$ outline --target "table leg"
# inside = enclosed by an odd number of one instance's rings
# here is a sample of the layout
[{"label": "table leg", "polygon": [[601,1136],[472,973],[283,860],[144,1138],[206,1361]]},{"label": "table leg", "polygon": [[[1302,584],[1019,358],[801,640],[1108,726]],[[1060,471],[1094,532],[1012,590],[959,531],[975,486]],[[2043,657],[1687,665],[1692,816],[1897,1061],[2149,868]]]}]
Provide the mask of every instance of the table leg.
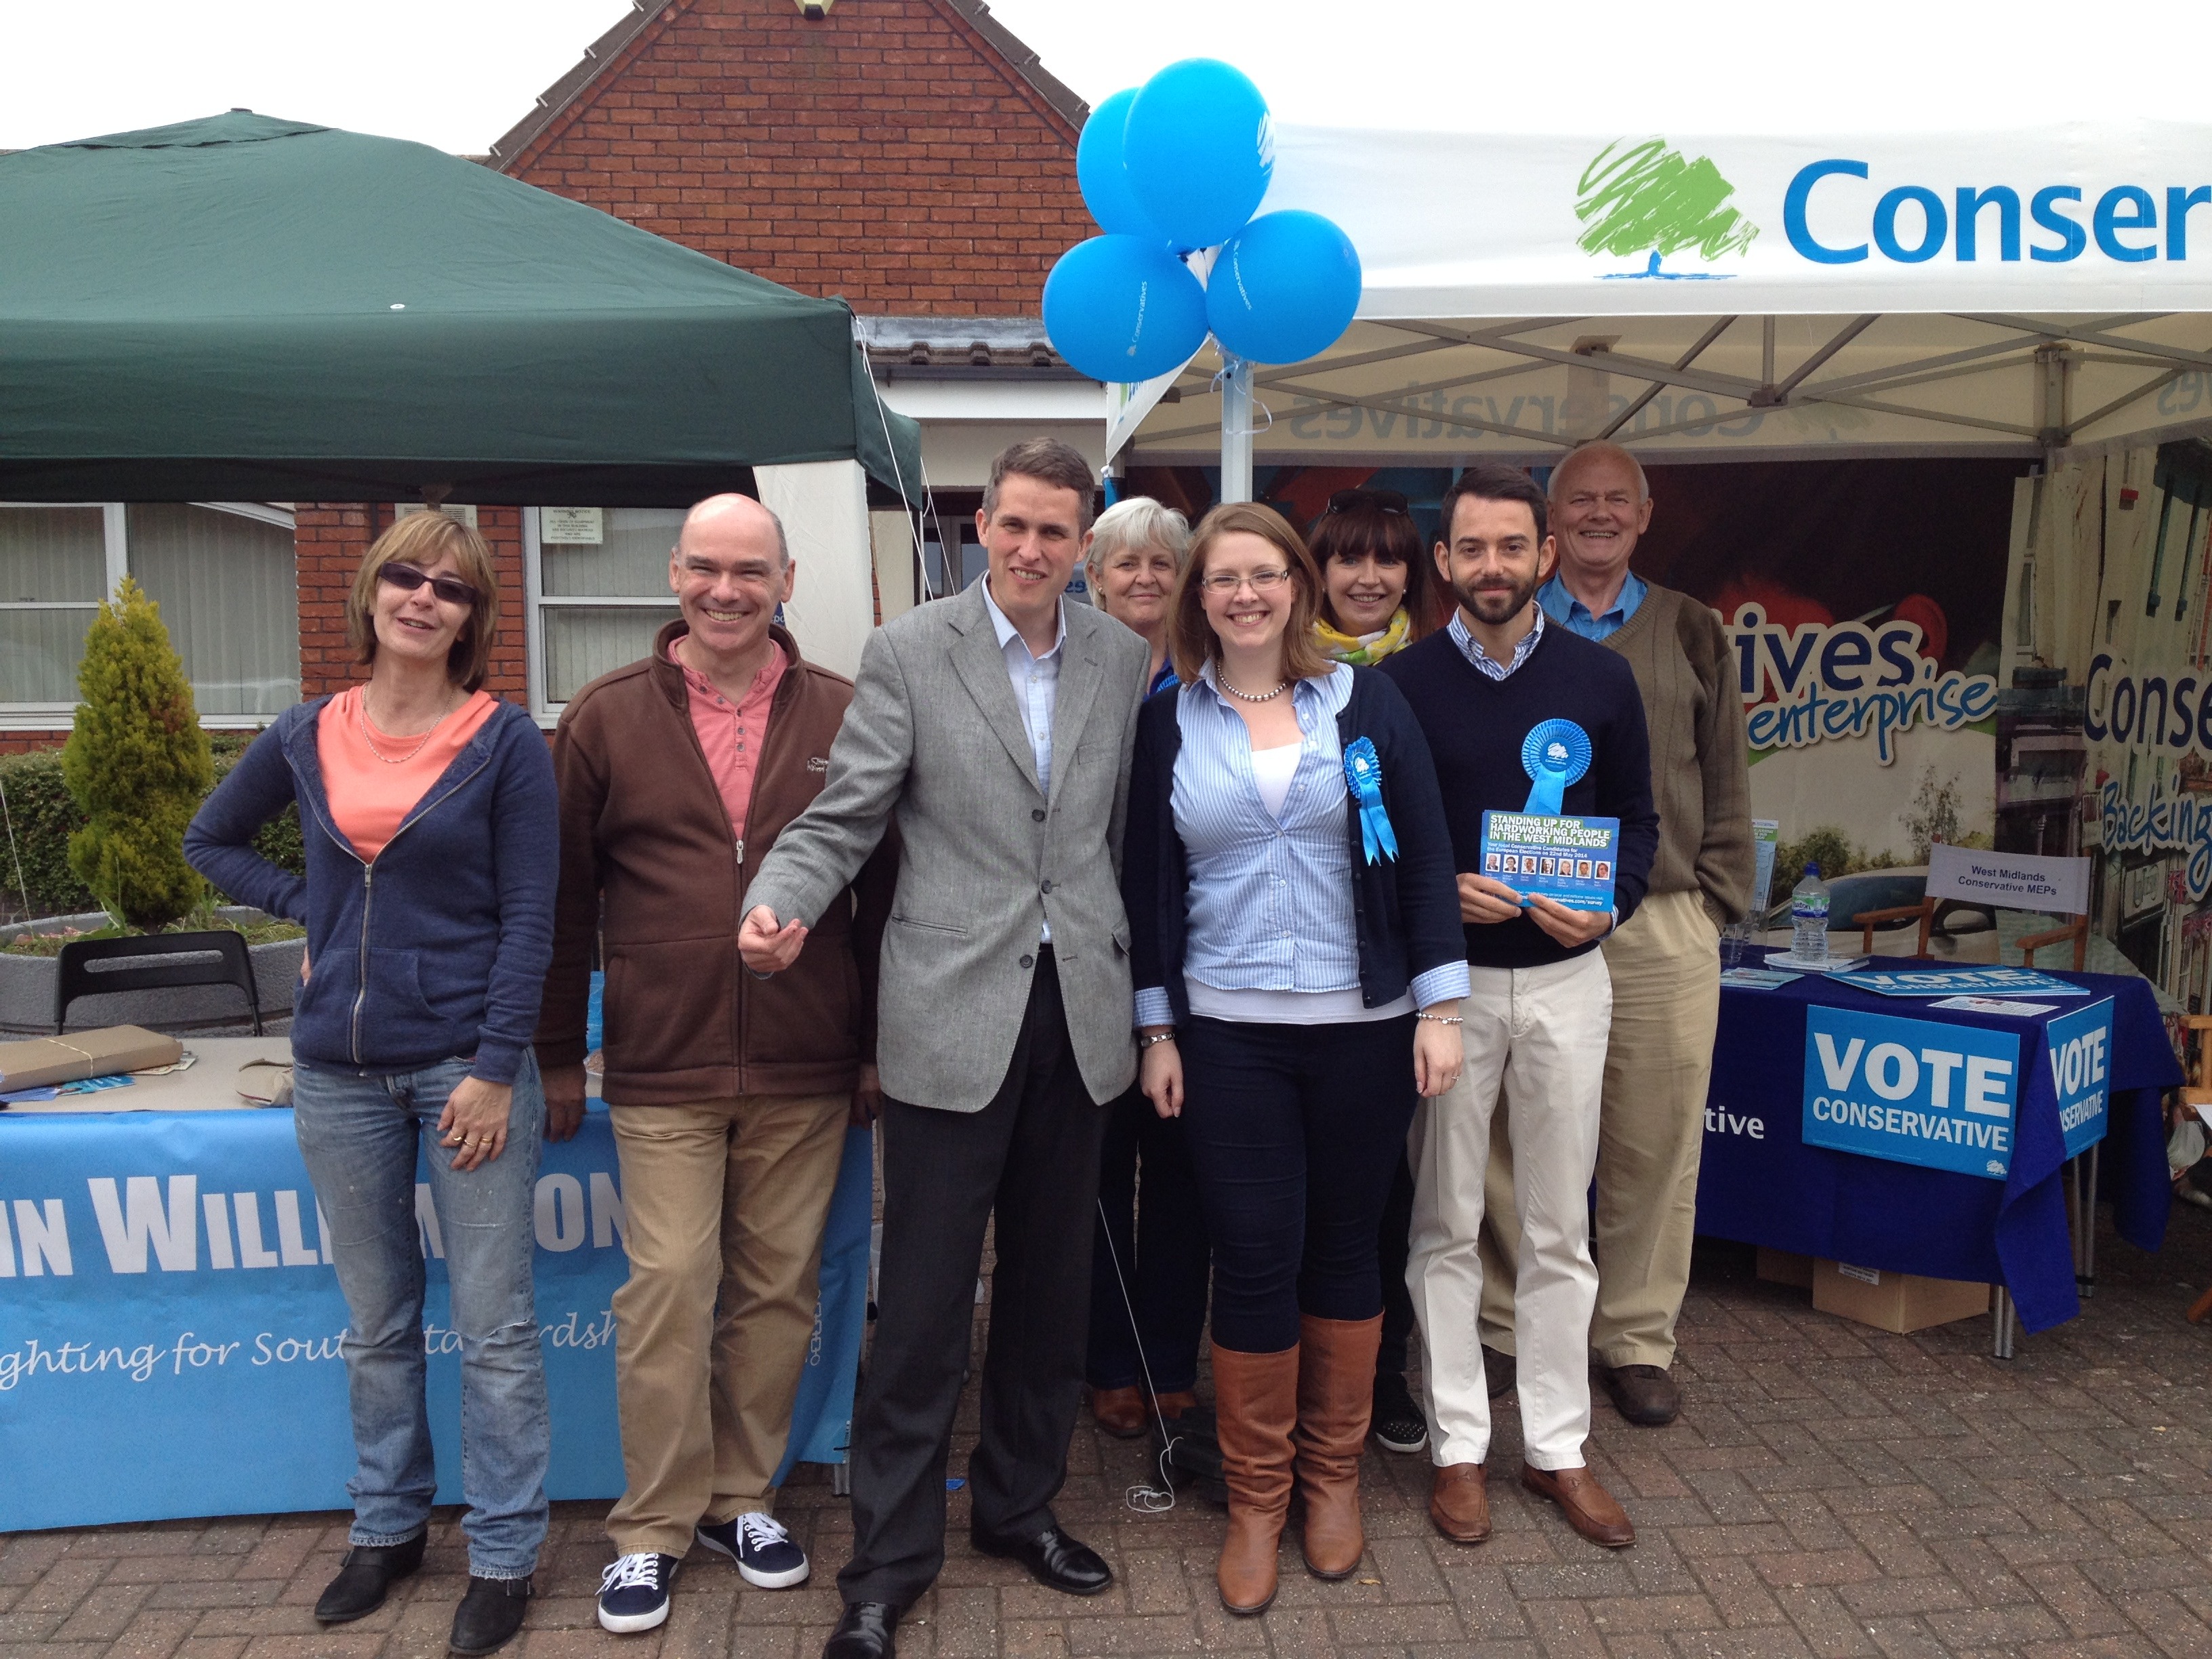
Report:
[{"label": "table leg", "polygon": [[848,1498],[850,1494],[850,1461],[842,1460],[831,1466],[833,1495],[839,1498]]},{"label": "table leg", "polygon": [[2014,1358],[2014,1310],[2012,1299],[2005,1285],[1999,1285],[1995,1287],[1993,1301],[1993,1351],[1995,1358],[2009,1360]]},{"label": "table leg", "polygon": [[2095,1243],[2096,1212],[2101,1142],[2094,1144],[2079,1161],[2085,1165],[2085,1189],[2082,1195],[2081,1234],[2077,1267],[2077,1290],[2081,1300],[2093,1299],[2095,1289]]}]

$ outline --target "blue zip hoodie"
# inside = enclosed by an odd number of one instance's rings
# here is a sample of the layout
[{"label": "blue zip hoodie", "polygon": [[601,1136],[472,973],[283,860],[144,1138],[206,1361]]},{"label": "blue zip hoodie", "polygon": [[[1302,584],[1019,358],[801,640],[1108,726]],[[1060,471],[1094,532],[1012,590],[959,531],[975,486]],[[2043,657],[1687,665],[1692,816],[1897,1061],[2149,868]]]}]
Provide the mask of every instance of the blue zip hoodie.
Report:
[{"label": "blue zip hoodie", "polygon": [[[504,702],[403,822],[373,863],[363,860],[334,824],[320,772],[316,726],[327,696],[290,708],[255,741],[200,810],[184,838],[191,865],[232,898],[307,926],[311,974],[295,1004],[292,1048],[306,1060],[376,1074],[402,1073],[454,1057],[474,1057],[473,1074],[489,1083],[510,1084],[533,1040],[552,945],[553,902],[558,875],[557,793],[544,738],[524,709]],[[302,881],[252,850],[252,836],[294,800],[300,805],[308,876]]]}]

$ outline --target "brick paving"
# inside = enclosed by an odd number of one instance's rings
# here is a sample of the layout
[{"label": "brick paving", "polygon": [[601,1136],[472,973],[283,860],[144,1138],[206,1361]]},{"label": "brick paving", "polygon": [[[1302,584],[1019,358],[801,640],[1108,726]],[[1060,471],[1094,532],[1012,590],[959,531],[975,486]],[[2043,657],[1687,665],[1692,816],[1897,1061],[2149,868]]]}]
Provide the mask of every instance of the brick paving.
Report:
[{"label": "brick paving", "polygon": [[[1192,1499],[1164,1516],[1133,1513],[1122,1494],[1144,1474],[1141,1447],[1079,1431],[1059,1514],[1116,1565],[1115,1588],[1088,1601],[1057,1596],[965,1547],[965,1494],[953,1496],[951,1553],[940,1583],[901,1627],[901,1651],[919,1659],[1194,1653],[1696,1659],[1765,1656],[2212,1656],[2212,1418],[2206,1413],[2212,1329],[2188,1327],[2182,1312],[2212,1273],[2212,1216],[2179,1209],[2164,1252],[2149,1258],[2107,1236],[2100,1241],[2100,1292],[2080,1321],[2022,1342],[2015,1362],[1990,1358],[1985,1319],[1899,1338],[1814,1313],[1803,1292],[1756,1282],[1747,1250],[1705,1245],[1683,1325],[1684,1419],[1666,1431],[1635,1431],[1601,1406],[1592,1459],[1639,1524],[1639,1544],[1616,1555],[1588,1547],[1517,1488],[1518,1423],[1506,1412],[1491,1468],[1496,1536],[1473,1550],[1440,1540],[1425,1521],[1426,1461],[1370,1454],[1365,1468],[1370,1558],[1351,1581],[1327,1585],[1307,1577],[1289,1548],[1279,1600],[1261,1620],[1224,1614],[1211,1584],[1221,1514]],[[425,1571],[372,1619],[324,1632],[309,1614],[344,1545],[344,1516],[325,1514],[118,1527],[0,1537],[0,1659],[264,1659],[440,1655],[466,1562],[452,1512],[440,1511]],[[750,1591],[721,1560],[695,1552],[663,1631],[617,1639],[596,1629],[592,1598],[607,1553],[599,1504],[561,1504],[520,1657],[620,1653],[638,1659],[812,1659],[839,1610],[833,1576],[851,1545],[845,1506],[812,1470],[786,1493],[782,1511],[815,1559],[815,1580],[795,1592]],[[973,1437],[973,1390],[961,1426]]]}]

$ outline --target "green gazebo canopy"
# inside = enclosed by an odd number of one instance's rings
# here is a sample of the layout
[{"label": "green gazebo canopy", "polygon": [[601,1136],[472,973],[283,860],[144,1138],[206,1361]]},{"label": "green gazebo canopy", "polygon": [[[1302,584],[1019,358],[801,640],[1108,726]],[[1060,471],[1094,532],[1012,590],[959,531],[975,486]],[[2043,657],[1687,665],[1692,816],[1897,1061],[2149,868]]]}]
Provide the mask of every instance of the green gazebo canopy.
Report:
[{"label": "green gazebo canopy", "polygon": [[414,499],[424,492],[480,503],[674,505],[744,483],[751,465],[855,459],[883,485],[919,497],[917,428],[879,405],[843,304],[807,297],[558,197],[422,145],[236,112],[211,118],[21,151],[0,161],[0,500]]}]

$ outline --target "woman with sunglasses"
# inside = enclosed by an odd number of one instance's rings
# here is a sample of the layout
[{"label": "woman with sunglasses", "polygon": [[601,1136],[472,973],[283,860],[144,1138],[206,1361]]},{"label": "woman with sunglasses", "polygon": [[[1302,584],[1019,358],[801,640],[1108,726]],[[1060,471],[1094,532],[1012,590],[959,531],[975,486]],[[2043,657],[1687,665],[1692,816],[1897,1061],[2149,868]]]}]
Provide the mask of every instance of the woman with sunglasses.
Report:
[{"label": "woman with sunglasses", "polygon": [[1389,489],[1352,489],[1336,492],[1309,530],[1310,550],[1322,575],[1325,593],[1314,632],[1323,653],[1333,660],[1369,667],[1432,631],[1435,623],[1430,564],[1406,496]]},{"label": "woman with sunglasses", "polygon": [[[425,1394],[424,1267],[416,1217],[416,1170],[422,1142],[451,1287],[450,1323],[461,1340],[461,1476],[471,1582],[453,1621],[453,1651],[489,1653],[520,1629],[547,1521],[548,1408],[532,1293],[533,1197],[545,1109],[532,1046],[551,945],[558,805],[547,745],[525,710],[483,691],[499,609],[489,552],[473,528],[436,511],[404,517],[371,546],[349,595],[346,624],[367,681],[289,709],[252,745],[193,820],[185,846],[192,865],[228,896],[307,926],[309,951],[293,1019],[295,1126],[350,1317],[343,1343],[357,1457],[349,1551],[314,1610],[326,1625],[363,1618],[422,1563],[436,1480]],[[270,864],[251,845],[257,830],[296,801],[308,867],[304,880]]]},{"label": "woman with sunglasses", "polygon": [[[1371,666],[1432,631],[1431,567],[1405,495],[1389,490],[1359,488],[1337,491],[1310,529],[1310,546],[1323,578],[1325,595],[1314,632],[1322,652],[1334,661]],[[1401,1152],[1382,1214],[1378,1246],[1384,1303],[1371,1400],[1371,1429],[1377,1443],[1395,1453],[1417,1454],[1426,1445],[1426,1419],[1407,1384],[1409,1343],[1416,1316],[1406,1280],[1413,1189],[1411,1166]]]},{"label": "woman with sunglasses", "polygon": [[1216,1573],[1224,1605],[1237,1614],[1259,1613],[1275,1595],[1277,1550],[1294,1480],[1305,1502],[1302,1547],[1310,1572],[1333,1580],[1356,1571],[1364,1550],[1357,1476],[1368,1419],[1382,1297],[1376,1249],[1379,1215],[1418,1100],[1448,1089],[1462,1066],[1457,1006],[1468,984],[1449,836],[1429,752],[1412,712],[1388,678],[1323,658],[1311,633],[1322,580],[1297,532],[1264,506],[1217,507],[1200,525],[1175,599],[1170,639],[1181,685],[1144,705],[1132,768],[1123,872],[1144,1091],[1162,1117],[1182,1117],[1213,1252],[1212,1364],[1230,1523]]}]

